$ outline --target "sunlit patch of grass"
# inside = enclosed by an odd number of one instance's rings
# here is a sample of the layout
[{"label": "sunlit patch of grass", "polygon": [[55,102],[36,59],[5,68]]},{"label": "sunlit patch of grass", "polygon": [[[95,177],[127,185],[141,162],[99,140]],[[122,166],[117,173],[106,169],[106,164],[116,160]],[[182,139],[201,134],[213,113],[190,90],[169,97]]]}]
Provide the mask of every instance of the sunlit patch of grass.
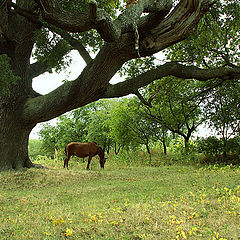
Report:
[{"label": "sunlit patch of grass", "polygon": [[[109,162],[104,171],[100,169],[98,159],[93,160],[92,171],[85,170],[86,163],[72,160],[69,170],[63,169],[62,162],[55,165],[48,159],[44,159],[46,168],[14,172],[0,172],[0,239],[132,239],[233,239],[237,239],[240,235],[240,171],[239,167],[225,167],[215,166],[200,168],[177,166],[163,166],[159,168],[143,167],[131,167],[117,168]],[[38,163],[44,164],[43,160]]]}]

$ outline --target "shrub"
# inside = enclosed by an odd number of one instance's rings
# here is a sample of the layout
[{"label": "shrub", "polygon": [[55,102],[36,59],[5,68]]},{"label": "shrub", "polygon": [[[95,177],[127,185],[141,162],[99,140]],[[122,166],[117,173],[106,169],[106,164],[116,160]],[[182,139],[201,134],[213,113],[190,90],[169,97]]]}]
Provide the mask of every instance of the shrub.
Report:
[{"label": "shrub", "polygon": [[185,164],[189,165],[199,163],[199,160],[198,153],[196,150],[196,144],[194,141],[190,140],[188,143],[188,147],[186,148],[184,143],[184,139],[180,138],[172,140],[169,146],[169,151],[172,158],[172,163]]},{"label": "shrub", "polygon": [[240,155],[240,136],[236,136],[236,137],[229,139],[227,143],[227,152],[236,153],[239,155]]},{"label": "shrub", "polygon": [[213,136],[209,136],[211,137],[201,139],[197,141],[198,150],[200,153],[204,153],[204,155],[211,157],[213,157],[218,154],[221,154],[223,151],[223,142],[219,139]]},{"label": "shrub", "polygon": [[235,137],[227,140],[224,145],[224,141],[223,139],[219,139],[213,136],[210,136],[210,137],[198,140],[197,143],[197,147],[199,152],[203,154],[200,158],[200,163],[207,164],[216,164],[214,163],[223,164],[240,164],[240,139],[239,137]]}]

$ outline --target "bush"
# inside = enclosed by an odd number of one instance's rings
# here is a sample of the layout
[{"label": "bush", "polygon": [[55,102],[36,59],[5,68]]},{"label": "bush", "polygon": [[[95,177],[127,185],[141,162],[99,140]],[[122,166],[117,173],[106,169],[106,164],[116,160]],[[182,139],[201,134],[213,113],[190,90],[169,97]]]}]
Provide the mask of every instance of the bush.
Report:
[{"label": "bush", "polygon": [[230,139],[229,139],[227,143],[227,152],[234,153],[238,153],[236,154],[240,155],[240,137],[238,136],[235,137]]},{"label": "bush", "polygon": [[209,136],[211,137],[201,139],[197,141],[197,147],[199,152],[204,154],[205,155],[210,157],[214,157],[216,155],[223,153],[223,142],[219,139],[213,136]]},{"label": "bush", "polygon": [[200,163],[207,164],[216,164],[214,163],[223,164],[240,164],[240,139],[239,137],[235,137],[230,139],[224,144],[224,143],[223,139],[219,139],[213,136],[210,136],[210,137],[198,140],[197,143],[197,147],[199,152],[203,154],[200,159]]},{"label": "bush", "polygon": [[228,165],[240,165],[240,155],[236,153],[230,153],[226,155],[228,156],[224,156],[223,154],[216,155],[212,157],[208,155],[202,155],[200,158],[200,163],[203,164],[211,164]]},{"label": "bush", "polygon": [[179,164],[185,164],[190,165],[199,163],[199,159],[197,150],[196,149],[196,145],[194,141],[190,140],[188,143],[188,147],[186,148],[184,143],[184,139],[180,138],[172,140],[169,146],[169,152],[171,156],[172,160],[172,164],[176,163]]}]

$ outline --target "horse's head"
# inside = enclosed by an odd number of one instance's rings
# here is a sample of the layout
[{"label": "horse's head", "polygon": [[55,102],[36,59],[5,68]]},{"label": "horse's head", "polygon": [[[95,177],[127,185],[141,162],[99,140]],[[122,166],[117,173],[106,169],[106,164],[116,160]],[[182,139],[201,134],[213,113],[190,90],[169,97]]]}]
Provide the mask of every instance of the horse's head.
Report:
[{"label": "horse's head", "polygon": [[103,169],[107,158],[105,158],[104,156],[100,158],[100,164],[102,169]]},{"label": "horse's head", "polygon": [[107,158],[105,158],[103,149],[102,148],[98,146],[98,152],[100,159],[100,165],[102,169],[103,169]]}]

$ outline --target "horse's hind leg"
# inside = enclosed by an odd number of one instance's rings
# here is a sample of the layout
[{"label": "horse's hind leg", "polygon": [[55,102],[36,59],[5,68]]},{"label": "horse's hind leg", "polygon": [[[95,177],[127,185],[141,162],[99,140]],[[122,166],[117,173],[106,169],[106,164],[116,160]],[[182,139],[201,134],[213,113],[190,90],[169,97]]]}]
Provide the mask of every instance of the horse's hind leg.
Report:
[{"label": "horse's hind leg", "polygon": [[66,159],[65,157],[64,164],[64,169],[66,165],[66,163],[67,157]]},{"label": "horse's hind leg", "polygon": [[89,156],[88,161],[87,168],[85,169],[90,170],[89,167],[92,157],[93,156]]}]

